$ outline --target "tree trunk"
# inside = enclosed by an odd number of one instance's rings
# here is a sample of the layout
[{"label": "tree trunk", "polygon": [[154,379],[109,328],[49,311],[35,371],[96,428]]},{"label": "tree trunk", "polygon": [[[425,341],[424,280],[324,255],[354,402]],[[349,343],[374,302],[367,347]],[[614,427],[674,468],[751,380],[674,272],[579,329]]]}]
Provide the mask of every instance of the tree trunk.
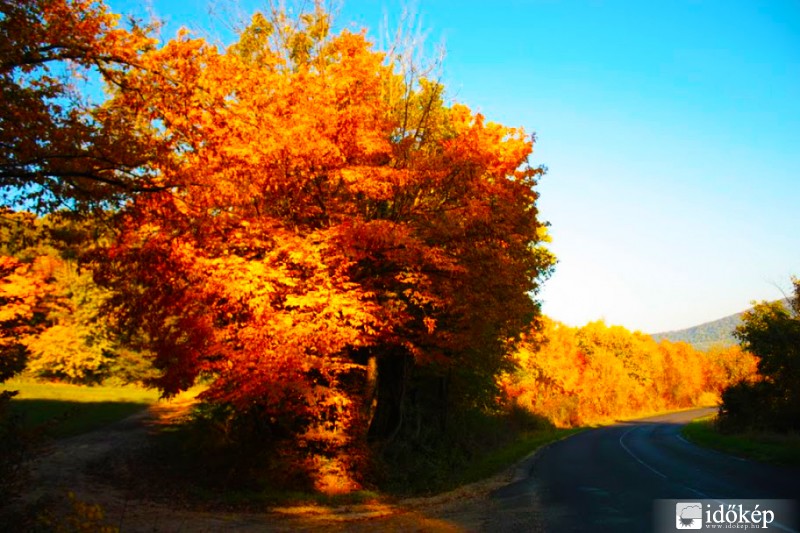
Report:
[{"label": "tree trunk", "polygon": [[[376,365],[369,364],[369,370],[376,369],[376,402],[374,411],[368,431],[368,440],[373,441],[389,442],[394,439],[402,427],[404,415],[404,407],[409,380],[413,363],[412,357],[404,350],[399,347],[375,357]],[[374,379],[368,376],[369,380]]]},{"label": "tree trunk", "polygon": [[439,378],[438,398],[440,410],[440,431],[444,434],[446,433],[448,424],[448,400],[449,386],[451,374],[451,370],[449,368],[447,375]]}]

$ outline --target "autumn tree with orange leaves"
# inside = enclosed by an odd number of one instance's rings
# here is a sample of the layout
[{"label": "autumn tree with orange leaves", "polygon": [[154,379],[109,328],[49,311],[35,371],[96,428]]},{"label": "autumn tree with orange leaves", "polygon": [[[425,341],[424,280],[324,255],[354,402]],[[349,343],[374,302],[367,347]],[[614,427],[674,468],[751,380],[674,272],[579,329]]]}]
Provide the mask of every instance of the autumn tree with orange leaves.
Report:
[{"label": "autumn tree with orange leaves", "polygon": [[[162,374],[154,382],[168,397],[203,379],[209,384],[201,398],[260,421],[266,441],[286,442],[315,469],[331,454],[361,456],[368,438],[377,443],[389,442],[410,423],[447,426],[448,406],[481,406],[495,398],[495,375],[506,363],[506,343],[539,313],[532,296],[554,261],[540,245],[546,234],[537,216],[535,184],[543,170],[529,165],[533,139],[522,131],[491,123],[462,105],[446,103],[441,84],[406,72],[401,65],[374,49],[364,33],[332,33],[330,16],[319,7],[292,20],[280,11],[255,16],[234,45],[223,51],[185,32],[159,47],[140,30],[121,31],[102,3],[85,0],[40,0],[4,3],[4,48],[18,48],[21,41],[36,44],[2,60],[3,112],[3,125],[15,123],[26,143],[3,139],[0,155],[0,185],[23,198],[94,202],[112,208],[118,222],[117,242],[96,254],[97,280],[116,290],[114,317],[119,329],[156,354],[154,363]],[[99,72],[109,86],[110,98],[99,106],[60,107],[73,88],[47,70],[59,59]]]},{"label": "autumn tree with orange leaves", "polygon": [[[153,382],[169,397],[202,379],[209,384],[201,398],[242,418],[256,419],[267,446],[289,451],[325,484],[323,463],[352,477],[367,442],[389,443],[408,426],[447,426],[449,407],[484,407],[496,398],[495,374],[507,364],[507,343],[539,313],[532,296],[555,261],[540,244],[547,237],[537,216],[535,184],[542,171],[528,164],[533,140],[522,131],[488,122],[462,105],[446,103],[443,85],[423,77],[392,56],[377,52],[363,33],[332,33],[330,16],[320,6],[293,19],[280,10],[255,15],[236,43],[224,51],[184,32],[160,46],[140,24],[124,29],[101,1],[93,0],[3,1],[0,22],[0,186],[5,206],[33,206],[40,210],[100,208],[117,219],[116,241],[92,255],[97,280],[116,291],[111,318],[132,346],[153,351],[160,376]],[[104,81],[109,98],[95,103],[79,90],[83,79]],[[352,465],[329,460],[348,455]]]}]

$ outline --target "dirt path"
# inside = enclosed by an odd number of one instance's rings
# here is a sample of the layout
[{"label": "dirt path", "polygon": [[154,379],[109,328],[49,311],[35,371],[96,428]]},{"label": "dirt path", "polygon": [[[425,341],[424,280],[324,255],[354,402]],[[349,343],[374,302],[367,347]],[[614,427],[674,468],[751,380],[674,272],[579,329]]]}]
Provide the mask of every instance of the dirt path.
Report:
[{"label": "dirt path", "polygon": [[[524,516],[509,516],[503,512],[501,503],[490,496],[493,491],[507,484],[520,475],[520,468],[511,469],[491,479],[431,498],[407,499],[394,504],[377,503],[332,507],[312,505],[267,509],[263,512],[205,512],[147,500],[133,489],[115,484],[120,468],[129,468],[137,453],[146,446],[152,433],[184,414],[192,403],[190,399],[156,403],[148,409],[103,429],[55,442],[31,463],[30,489],[21,498],[20,505],[61,502],[60,512],[67,513],[66,495],[71,492],[82,502],[101,505],[105,513],[104,523],[118,527],[124,532],[209,532],[332,531],[353,532],[382,531],[493,531],[530,531],[536,519],[534,500]],[[115,461],[114,468],[109,468],[109,461]]]}]

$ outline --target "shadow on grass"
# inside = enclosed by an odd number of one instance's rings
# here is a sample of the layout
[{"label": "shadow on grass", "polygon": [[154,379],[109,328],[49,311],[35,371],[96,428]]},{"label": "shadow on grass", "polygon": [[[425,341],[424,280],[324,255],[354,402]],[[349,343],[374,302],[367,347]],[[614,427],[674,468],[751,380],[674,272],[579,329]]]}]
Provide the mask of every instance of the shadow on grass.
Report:
[{"label": "shadow on grass", "polygon": [[40,429],[44,435],[54,438],[63,438],[77,435],[98,429],[118,421],[147,408],[148,403],[130,402],[83,402],[60,400],[32,399],[13,399],[10,403],[11,414],[19,417],[22,427],[28,429]]}]

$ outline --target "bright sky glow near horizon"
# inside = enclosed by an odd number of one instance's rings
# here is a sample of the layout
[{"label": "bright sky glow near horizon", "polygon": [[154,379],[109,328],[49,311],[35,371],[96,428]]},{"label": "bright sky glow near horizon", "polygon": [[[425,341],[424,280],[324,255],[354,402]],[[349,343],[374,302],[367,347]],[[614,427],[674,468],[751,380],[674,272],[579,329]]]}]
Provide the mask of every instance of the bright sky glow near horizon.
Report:
[{"label": "bright sky glow near horizon", "polygon": [[[755,1],[497,1],[418,0],[416,8],[431,47],[442,40],[447,51],[442,76],[450,98],[483,113],[489,120],[524,128],[538,137],[532,162],[550,169],[539,185],[541,217],[551,223],[552,249],[560,261],[540,295],[546,315],[574,326],[598,319],[647,332],[681,329],[744,310],[755,300],[782,298],[790,286],[790,276],[800,274],[800,3],[789,0]],[[163,37],[170,38],[182,24],[225,40],[231,12],[248,16],[265,4],[257,0],[242,0],[232,10],[221,0],[151,0],[148,9],[167,22]],[[378,42],[385,17],[396,23],[408,1],[345,1],[337,18],[339,26],[365,29]],[[141,1],[108,0],[113,11],[144,13]]]}]

